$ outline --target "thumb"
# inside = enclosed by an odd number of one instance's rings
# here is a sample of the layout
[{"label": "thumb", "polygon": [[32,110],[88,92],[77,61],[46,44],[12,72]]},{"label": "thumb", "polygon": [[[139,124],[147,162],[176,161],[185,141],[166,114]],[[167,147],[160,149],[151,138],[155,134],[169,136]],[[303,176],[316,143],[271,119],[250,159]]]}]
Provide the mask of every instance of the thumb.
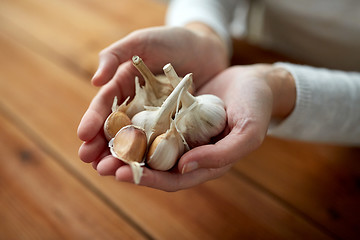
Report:
[{"label": "thumb", "polygon": [[200,168],[220,168],[233,164],[238,160],[242,158],[260,146],[262,139],[254,138],[254,136],[238,133],[231,132],[231,133],[221,140],[214,144],[205,145],[197,147],[184,154],[179,161],[178,166],[179,171],[183,174],[193,171]]},{"label": "thumb", "polygon": [[130,34],[122,39],[112,44],[108,47],[102,50],[99,54],[99,63],[98,68],[94,75],[92,79],[92,83],[96,86],[101,86],[105,84],[112,79],[116,72],[119,66],[125,62],[130,60],[134,53],[142,49],[142,45],[138,41],[136,34]]}]

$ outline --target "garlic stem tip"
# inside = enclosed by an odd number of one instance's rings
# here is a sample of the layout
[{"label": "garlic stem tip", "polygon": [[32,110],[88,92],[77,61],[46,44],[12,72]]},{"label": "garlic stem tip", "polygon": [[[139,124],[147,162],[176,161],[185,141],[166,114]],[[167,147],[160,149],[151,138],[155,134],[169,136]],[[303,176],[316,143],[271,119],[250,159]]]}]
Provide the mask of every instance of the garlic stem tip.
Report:
[{"label": "garlic stem tip", "polygon": [[163,71],[166,73],[170,71],[171,71],[172,67],[171,63],[166,64],[163,68]]},{"label": "garlic stem tip", "polygon": [[188,73],[187,76],[186,74],[184,78],[188,78],[191,79],[192,82],[193,73]]},{"label": "garlic stem tip", "polygon": [[139,64],[141,62],[141,58],[138,56],[136,55],[132,57],[132,60],[134,64]]}]

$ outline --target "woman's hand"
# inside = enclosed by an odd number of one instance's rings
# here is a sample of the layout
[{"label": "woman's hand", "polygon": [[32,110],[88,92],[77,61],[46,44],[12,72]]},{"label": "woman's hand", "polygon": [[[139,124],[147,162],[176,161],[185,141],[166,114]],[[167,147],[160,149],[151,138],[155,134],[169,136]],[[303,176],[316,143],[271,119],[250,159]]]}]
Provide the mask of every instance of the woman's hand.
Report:
[{"label": "woman's hand", "polygon": [[[224,100],[227,113],[227,127],[216,143],[200,146],[189,151],[181,157],[176,168],[169,172],[162,172],[145,168],[140,184],[151,187],[168,191],[174,191],[194,186],[201,183],[221,176],[239,160],[259,147],[264,139],[271,118],[285,118],[292,110],[295,103],[295,86],[293,78],[286,70],[276,68],[265,65],[239,66],[229,68],[216,76],[199,90],[199,94],[209,93],[217,95]],[[97,166],[98,172],[103,175],[115,175],[118,180],[132,182],[132,174],[129,166],[110,156],[106,156]]]},{"label": "woman's hand", "polygon": [[225,69],[228,65],[228,59],[226,49],[218,36],[208,27],[199,23],[189,25],[185,28],[159,27],[135,31],[102,51],[100,55],[99,67],[92,79],[92,83],[97,86],[104,85],[92,101],[88,109],[85,113],[78,127],[78,136],[84,142],[79,150],[79,156],[84,162],[91,163],[96,167],[97,163],[103,158],[108,158],[109,153],[106,140],[103,134],[103,125],[106,118],[110,112],[112,103],[114,96],[118,96],[119,101],[122,102],[125,98],[134,94],[134,77],[140,75],[136,68],[132,66],[131,59],[133,55],[139,55],[154,73],[159,73],[164,65],[171,62],[174,67],[180,76],[192,72],[194,76],[196,88],[202,86],[206,81]]}]

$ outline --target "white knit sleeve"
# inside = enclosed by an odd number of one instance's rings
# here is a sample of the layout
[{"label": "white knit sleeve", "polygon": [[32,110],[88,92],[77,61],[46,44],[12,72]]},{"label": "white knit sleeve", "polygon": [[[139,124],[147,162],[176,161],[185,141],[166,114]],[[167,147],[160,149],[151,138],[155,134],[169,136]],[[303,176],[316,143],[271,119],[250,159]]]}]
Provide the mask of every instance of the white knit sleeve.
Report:
[{"label": "white knit sleeve", "polygon": [[229,29],[235,7],[236,7],[236,0],[172,0],[169,4],[166,17],[166,24],[170,26],[183,26],[191,22],[202,22],[206,24],[214,30],[224,41],[227,45],[230,53],[232,50],[232,46],[230,33]]},{"label": "white knit sleeve", "polygon": [[360,145],[360,73],[354,72],[346,72],[286,63],[277,63],[274,65],[287,69],[293,76],[295,80],[297,91],[297,96],[296,105],[291,115],[281,122],[278,123],[272,122],[268,132],[269,135],[300,140],[331,143],[353,145]]}]

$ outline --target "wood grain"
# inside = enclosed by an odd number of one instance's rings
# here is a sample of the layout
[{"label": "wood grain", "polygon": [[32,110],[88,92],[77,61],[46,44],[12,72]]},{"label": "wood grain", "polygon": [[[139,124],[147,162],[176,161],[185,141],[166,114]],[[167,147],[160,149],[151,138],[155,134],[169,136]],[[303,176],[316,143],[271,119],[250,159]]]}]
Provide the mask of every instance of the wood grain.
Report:
[{"label": "wood grain", "polygon": [[[44,0],[3,0],[1,3],[0,16],[3,22],[1,24],[6,27],[10,33],[16,35],[32,48],[35,48],[38,52],[48,56],[52,59],[67,65],[68,68],[81,72],[89,77],[96,70],[98,61],[98,55],[99,51],[133,31],[140,28],[154,26],[163,24],[164,21],[165,5],[144,0],[122,1],[110,0],[106,1],[90,0],[54,0],[50,1]],[[150,8],[154,13],[149,12]]]},{"label": "wood grain", "polygon": [[301,212],[327,229],[334,235],[346,239],[356,239],[360,234],[359,226],[360,220],[360,209],[358,205],[360,201],[360,189],[359,185],[360,173],[360,148],[355,148],[307,143],[295,142],[272,138],[268,138],[261,148],[240,161],[235,167],[235,169],[245,175],[288,203],[293,207]]},{"label": "wood grain", "polygon": [[[97,66],[98,51],[137,28],[159,25],[163,22],[165,6],[151,1],[141,0],[111,0],[107,1],[89,0],[3,0],[0,9],[0,110],[6,131],[0,133],[0,141],[13,140],[2,147],[2,159],[16,159],[7,163],[4,176],[0,177],[0,186],[7,190],[1,193],[1,214],[9,220],[6,224],[0,223],[0,235],[3,231],[10,236],[27,236],[31,239],[41,238],[45,239],[62,238],[75,239],[103,234],[109,239],[114,239],[118,236],[166,239],[325,239],[339,238],[355,239],[359,237],[359,165],[359,149],[304,143],[268,138],[262,147],[241,161],[226,176],[191,189],[173,193],[168,193],[124,183],[116,182],[112,177],[101,177],[89,166],[78,160],[77,149],[81,143],[76,136],[76,129],[81,117],[97,90],[89,84],[89,79]],[[247,54],[234,59],[234,63],[272,62],[287,59],[241,42],[239,46]],[[31,171],[14,176],[9,173],[24,167],[19,159],[34,159],[33,155],[40,163],[39,169],[30,164]],[[60,218],[65,219],[76,226],[67,232]],[[61,193],[71,194],[78,193],[75,198],[57,197]],[[90,220],[79,223],[79,218],[89,212]],[[98,225],[94,224],[98,216],[105,221]],[[54,195],[61,207],[54,206]],[[11,146],[26,146],[12,151]],[[44,179],[49,179],[46,186],[42,189]],[[48,226],[46,230],[41,231],[38,226]],[[30,190],[34,190],[37,195],[31,195]],[[126,226],[117,230],[118,224]],[[59,194],[52,188],[59,189]]]},{"label": "wood grain", "polygon": [[0,115],[0,138],[2,142],[0,146],[1,157],[0,180],[0,204],[1,208],[0,215],[1,219],[0,230],[1,239],[114,239],[120,236],[126,239],[145,239],[144,235],[117,214],[91,191],[48,155],[22,133],[15,124],[11,123]]}]

